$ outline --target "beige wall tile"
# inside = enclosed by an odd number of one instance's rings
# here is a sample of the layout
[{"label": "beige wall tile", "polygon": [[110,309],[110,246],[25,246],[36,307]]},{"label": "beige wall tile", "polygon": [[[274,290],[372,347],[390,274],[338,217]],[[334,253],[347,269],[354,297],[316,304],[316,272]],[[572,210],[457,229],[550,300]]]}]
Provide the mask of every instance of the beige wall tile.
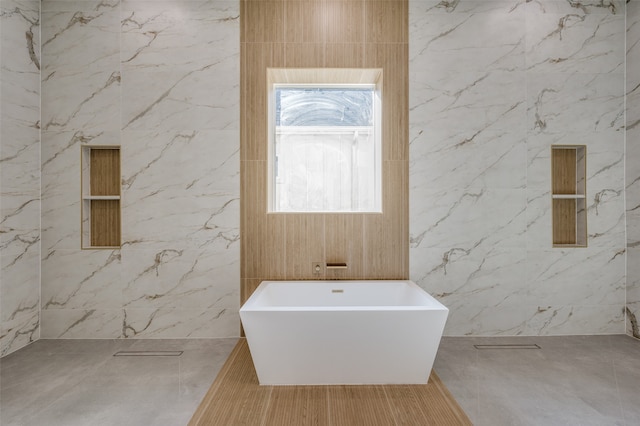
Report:
[{"label": "beige wall tile", "polygon": [[284,44],[262,43],[242,43],[241,48],[241,133],[241,160],[258,160],[265,161],[267,157],[267,126],[266,115],[267,101],[266,68],[271,67],[284,67]]},{"label": "beige wall tile", "polygon": [[383,215],[367,215],[364,219],[364,275],[371,279],[408,279],[408,271],[406,258],[408,250],[408,214],[407,191],[402,189],[408,187],[408,163],[404,161],[385,161],[383,167]]},{"label": "beige wall tile", "polygon": [[283,216],[275,215],[267,216],[266,191],[267,166],[265,161],[241,161],[241,196],[242,204],[241,208],[242,214],[241,227],[241,256],[242,260],[241,273],[241,278],[284,278],[284,261],[285,257],[284,246],[285,230]]},{"label": "beige wall tile", "polygon": [[364,42],[365,9],[363,1],[332,1],[330,0],[326,2],[326,43],[360,43]]},{"label": "beige wall tile", "polygon": [[287,43],[285,47],[286,51],[285,67],[292,68],[320,68],[324,66],[324,55],[325,51],[323,43]]},{"label": "beige wall tile", "polygon": [[[277,38],[278,30],[266,28],[267,20],[260,14],[269,13],[277,18],[280,8],[273,1],[244,0],[240,18],[248,25],[255,21],[256,28],[243,27],[241,93],[241,120],[242,228],[241,232],[243,293],[242,300],[247,298],[259,279],[317,279],[312,270],[312,262],[347,262],[347,269],[323,270],[320,279],[408,278],[408,80],[407,9],[406,0],[391,1],[335,0],[319,1],[285,0],[281,3],[284,23],[275,18],[270,24],[283,27],[283,39]],[[383,214],[266,214],[267,105],[266,67],[310,68],[323,66],[330,68],[383,68],[383,160]],[[372,25],[368,38],[371,43],[365,44],[365,25]],[[283,40],[287,43],[269,43]]]},{"label": "beige wall tile", "polygon": [[359,279],[364,278],[363,271],[363,219],[365,215],[361,214],[327,214],[325,217],[325,242],[326,262],[347,262],[347,270],[341,270],[327,271],[327,278],[332,279],[340,278],[349,279]]},{"label": "beige wall tile", "polygon": [[283,41],[297,43],[307,42],[322,43],[325,37],[326,27],[325,19],[326,15],[325,1],[288,1],[284,3],[285,17],[285,37]]},{"label": "beige wall tile", "polygon": [[248,298],[255,290],[263,280],[259,278],[246,278],[241,280],[241,300],[243,304]]},{"label": "beige wall tile", "polygon": [[364,63],[366,68],[383,68],[382,104],[383,122],[382,128],[383,136],[383,160],[408,160],[408,121],[409,117],[408,104],[408,44],[394,44],[366,44]]},{"label": "beige wall tile", "polygon": [[366,42],[371,43],[407,43],[408,39],[408,23],[407,2],[401,1],[370,1],[365,1],[365,32]]},{"label": "beige wall tile", "polygon": [[364,43],[327,43],[325,46],[325,51],[324,55],[325,61],[325,67],[332,68],[360,68],[364,67]]},{"label": "beige wall tile", "polygon": [[322,277],[313,275],[312,262],[324,262],[324,214],[287,214],[282,216],[286,224],[286,242],[285,246],[286,254],[286,280],[318,279]]},{"label": "beige wall tile", "polygon": [[281,1],[267,1],[241,0],[241,17],[240,22],[241,42],[280,42],[284,41],[284,3]]}]

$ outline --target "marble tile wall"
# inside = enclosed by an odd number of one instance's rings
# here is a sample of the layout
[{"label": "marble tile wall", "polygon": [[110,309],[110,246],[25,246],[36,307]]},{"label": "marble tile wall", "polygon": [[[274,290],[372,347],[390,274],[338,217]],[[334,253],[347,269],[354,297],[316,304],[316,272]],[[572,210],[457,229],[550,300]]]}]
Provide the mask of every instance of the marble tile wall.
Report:
[{"label": "marble tile wall", "polygon": [[0,356],[10,353],[39,338],[40,330],[39,304],[40,300],[40,211],[41,207],[40,192],[40,2],[36,0],[0,0],[0,264]]},{"label": "marble tile wall", "polygon": [[[68,1],[0,0],[2,32],[1,244],[2,274],[0,288],[2,335],[0,350],[4,355],[39,337],[54,338],[121,337],[209,337],[238,335],[239,267],[239,6],[237,1],[189,0],[138,1],[100,0]],[[640,0],[465,0],[410,0],[410,276],[452,309],[446,334],[546,334],[619,333],[625,328],[625,294],[628,333],[640,309],[639,231],[637,188],[640,179],[637,72]],[[80,144],[122,145],[123,243],[122,250],[80,250]],[[589,247],[585,249],[551,249],[549,145],[553,144],[587,144],[588,150]],[[628,224],[625,242],[624,132],[626,123],[626,213]],[[625,29],[627,110],[625,124]]]},{"label": "marble tile wall", "polygon": [[[42,1],[42,338],[132,338],[215,337],[239,335],[239,44],[239,5],[237,1],[199,0],[126,0]],[[120,250],[80,250],[80,148],[81,144],[121,145],[122,166],[122,246]]]},{"label": "marble tile wall", "polygon": [[[625,6],[638,7],[635,0],[628,5],[622,0],[452,0],[410,0],[410,277],[451,309],[446,331],[448,335],[539,335],[623,333],[625,317],[625,190],[624,185],[625,113]],[[587,144],[588,248],[570,249],[551,248],[550,146],[554,144]]]},{"label": "marble tile wall", "polygon": [[626,66],[626,92],[627,96],[626,113],[626,206],[627,230],[627,333],[640,339],[640,329],[638,323],[640,319],[640,0],[629,0],[626,5],[627,26],[626,45]]}]

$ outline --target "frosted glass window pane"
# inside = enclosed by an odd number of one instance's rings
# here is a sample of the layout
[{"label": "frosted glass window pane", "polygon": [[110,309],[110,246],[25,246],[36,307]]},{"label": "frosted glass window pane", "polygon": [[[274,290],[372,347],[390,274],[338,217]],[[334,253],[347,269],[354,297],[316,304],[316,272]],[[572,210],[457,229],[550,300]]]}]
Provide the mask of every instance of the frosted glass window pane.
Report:
[{"label": "frosted glass window pane", "polygon": [[379,145],[377,141],[375,117],[375,89],[373,84],[354,88],[334,87],[275,87],[275,121],[273,187],[273,210],[283,212],[371,212],[380,211]]},{"label": "frosted glass window pane", "polygon": [[373,102],[374,92],[371,87],[359,89],[355,88],[308,88],[276,88],[276,126],[373,126]]}]

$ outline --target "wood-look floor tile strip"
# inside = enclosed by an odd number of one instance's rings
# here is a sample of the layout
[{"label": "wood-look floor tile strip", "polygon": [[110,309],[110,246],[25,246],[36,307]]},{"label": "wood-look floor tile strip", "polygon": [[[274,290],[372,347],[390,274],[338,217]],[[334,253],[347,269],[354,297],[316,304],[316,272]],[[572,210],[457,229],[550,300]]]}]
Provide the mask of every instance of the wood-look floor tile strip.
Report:
[{"label": "wood-look floor tile strip", "polygon": [[300,426],[311,425],[328,425],[328,396],[326,387],[322,386],[277,386],[273,388],[266,415],[265,426],[300,425]]},{"label": "wood-look floor tile strip", "polygon": [[261,425],[264,418],[272,387],[264,386],[260,387],[245,339],[241,339],[225,364],[188,425]]},{"label": "wood-look floor tile strip", "polygon": [[[427,411],[434,414],[434,424],[443,425],[473,425],[466,414],[440,379],[435,373],[432,373],[428,384],[434,384],[434,391],[432,394],[425,392],[420,392],[419,395]],[[436,391],[439,395],[439,397],[447,401],[447,406],[432,403],[436,400]]]},{"label": "wood-look floor tile strip", "polygon": [[397,425],[432,425],[445,426],[468,425],[472,424],[464,412],[435,373],[432,373],[428,385],[401,385],[385,386],[385,391],[390,402]]},{"label": "wood-look floor tile strip", "polygon": [[223,426],[236,425],[260,425],[273,426],[294,425],[299,426],[314,425],[347,426],[436,425],[441,426],[472,425],[468,418],[436,374],[432,373],[429,383],[424,385],[308,386],[260,386],[257,377],[246,340],[240,339],[189,423],[190,426],[203,425]]},{"label": "wood-look floor tile strip", "polygon": [[369,426],[382,426],[395,425],[390,406],[384,392],[383,386],[362,385],[360,386],[330,386],[328,390],[329,396],[330,425]]}]

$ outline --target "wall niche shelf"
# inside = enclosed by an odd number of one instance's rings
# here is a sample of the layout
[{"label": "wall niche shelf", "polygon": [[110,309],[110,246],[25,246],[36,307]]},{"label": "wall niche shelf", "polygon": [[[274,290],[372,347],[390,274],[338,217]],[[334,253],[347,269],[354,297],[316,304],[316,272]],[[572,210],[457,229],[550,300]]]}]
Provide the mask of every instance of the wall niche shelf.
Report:
[{"label": "wall niche shelf", "polygon": [[552,145],[551,150],[552,194],[552,231],[553,247],[587,247],[586,196],[586,145]]},{"label": "wall niche shelf", "polygon": [[120,195],[121,180],[120,165],[120,147],[109,145],[81,145],[82,189],[82,249],[109,249],[120,248],[121,242],[121,224]]}]

